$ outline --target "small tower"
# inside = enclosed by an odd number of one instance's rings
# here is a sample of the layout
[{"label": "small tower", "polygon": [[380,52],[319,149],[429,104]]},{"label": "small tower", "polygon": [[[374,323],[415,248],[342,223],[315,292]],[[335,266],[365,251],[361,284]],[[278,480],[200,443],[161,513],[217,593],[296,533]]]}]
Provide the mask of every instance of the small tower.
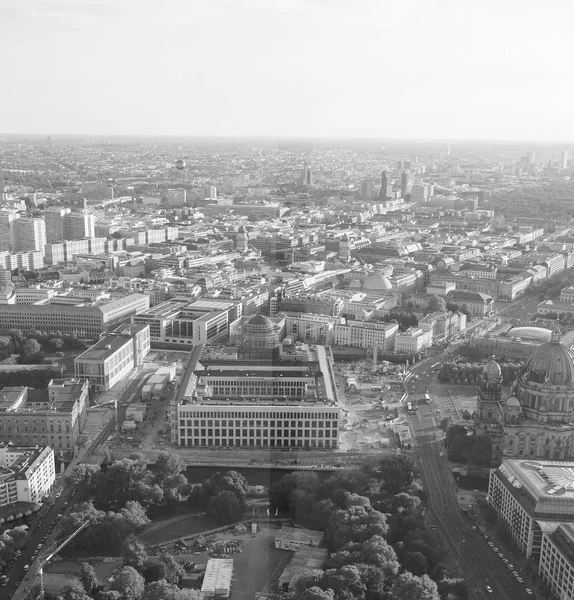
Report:
[{"label": "small tower", "polygon": [[502,375],[500,367],[493,357],[486,364],[484,368],[479,383],[478,381],[477,397],[478,403],[477,410],[480,422],[484,424],[492,423],[496,423],[502,395]]},{"label": "small tower", "polygon": [[246,230],[244,226],[242,225],[239,230],[236,239],[236,250],[241,253],[247,252],[248,248],[248,235]]},{"label": "small tower", "polygon": [[344,234],[343,238],[339,244],[338,255],[339,253],[339,259],[343,262],[348,262],[351,258],[351,242],[347,234]]}]

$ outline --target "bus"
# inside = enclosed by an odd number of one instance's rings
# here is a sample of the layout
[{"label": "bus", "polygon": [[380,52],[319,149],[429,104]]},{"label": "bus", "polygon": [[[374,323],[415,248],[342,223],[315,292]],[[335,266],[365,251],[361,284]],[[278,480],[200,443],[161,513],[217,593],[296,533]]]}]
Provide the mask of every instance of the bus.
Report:
[{"label": "bus", "polygon": [[433,369],[437,367],[441,364],[440,361],[435,363],[430,366],[430,369]]},{"label": "bus", "polygon": [[416,412],[416,409],[414,405],[409,401],[407,403],[407,412],[412,413]]},{"label": "bus", "polygon": [[382,391],[382,386],[378,385],[374,385],[371,387],[371,391],[375,391],[379,392]]}]

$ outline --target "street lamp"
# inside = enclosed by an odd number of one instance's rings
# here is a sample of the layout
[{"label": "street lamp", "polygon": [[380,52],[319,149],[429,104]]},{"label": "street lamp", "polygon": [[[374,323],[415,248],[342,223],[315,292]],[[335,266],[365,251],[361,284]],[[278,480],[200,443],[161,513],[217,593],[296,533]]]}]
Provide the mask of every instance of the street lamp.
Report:
[{"label": "street lamp", "polygon": [[463,538],[457,545],[457,569],[460,570],[459,562],[460,560],[460,548],[462,544],[466,542],[465,538],[464,540]]}]

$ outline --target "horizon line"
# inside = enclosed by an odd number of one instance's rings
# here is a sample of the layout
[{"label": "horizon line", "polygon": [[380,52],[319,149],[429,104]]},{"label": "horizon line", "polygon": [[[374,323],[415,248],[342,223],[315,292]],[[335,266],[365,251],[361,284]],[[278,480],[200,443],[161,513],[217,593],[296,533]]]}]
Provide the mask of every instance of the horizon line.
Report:
[{"label": "horizon line", "polygon": [[454,143],[486,143],[509,144],[540,144],[549,145],[553,144],[574,145],[574,140],[526,139],[482,138],[460,137],[462,138],[398,137],[362,136],[326,136],[255,134],[168,134],[146,133],[136,134],[130,133],[31,133],[0,132],[0,138],[9,137],[50,137],[54,138],[71,137],[120,138],[160,138],[222,140],[241,140],[258,139],[272,141],[286,140],[291,141],[348,141],[381,142],[439,143],[443,144]]}]

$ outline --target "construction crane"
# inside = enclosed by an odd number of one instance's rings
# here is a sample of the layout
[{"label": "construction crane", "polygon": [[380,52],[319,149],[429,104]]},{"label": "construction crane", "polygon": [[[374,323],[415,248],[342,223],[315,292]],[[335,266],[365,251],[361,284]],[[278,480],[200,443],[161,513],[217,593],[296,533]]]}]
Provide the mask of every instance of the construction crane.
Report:
[{"label": "construction crane", "polygon": [[48,554],[39,558],[36,574],[40,581],[40,592],[36,600],[44,600],[45,595],[43,570],[45,565],[63,548],[77,535],[90,524],[90,520],[86,520],[73,533],[63,540],[58,546],[58,542],[54,542],[54,546],[53,550],[49,551]]}]

